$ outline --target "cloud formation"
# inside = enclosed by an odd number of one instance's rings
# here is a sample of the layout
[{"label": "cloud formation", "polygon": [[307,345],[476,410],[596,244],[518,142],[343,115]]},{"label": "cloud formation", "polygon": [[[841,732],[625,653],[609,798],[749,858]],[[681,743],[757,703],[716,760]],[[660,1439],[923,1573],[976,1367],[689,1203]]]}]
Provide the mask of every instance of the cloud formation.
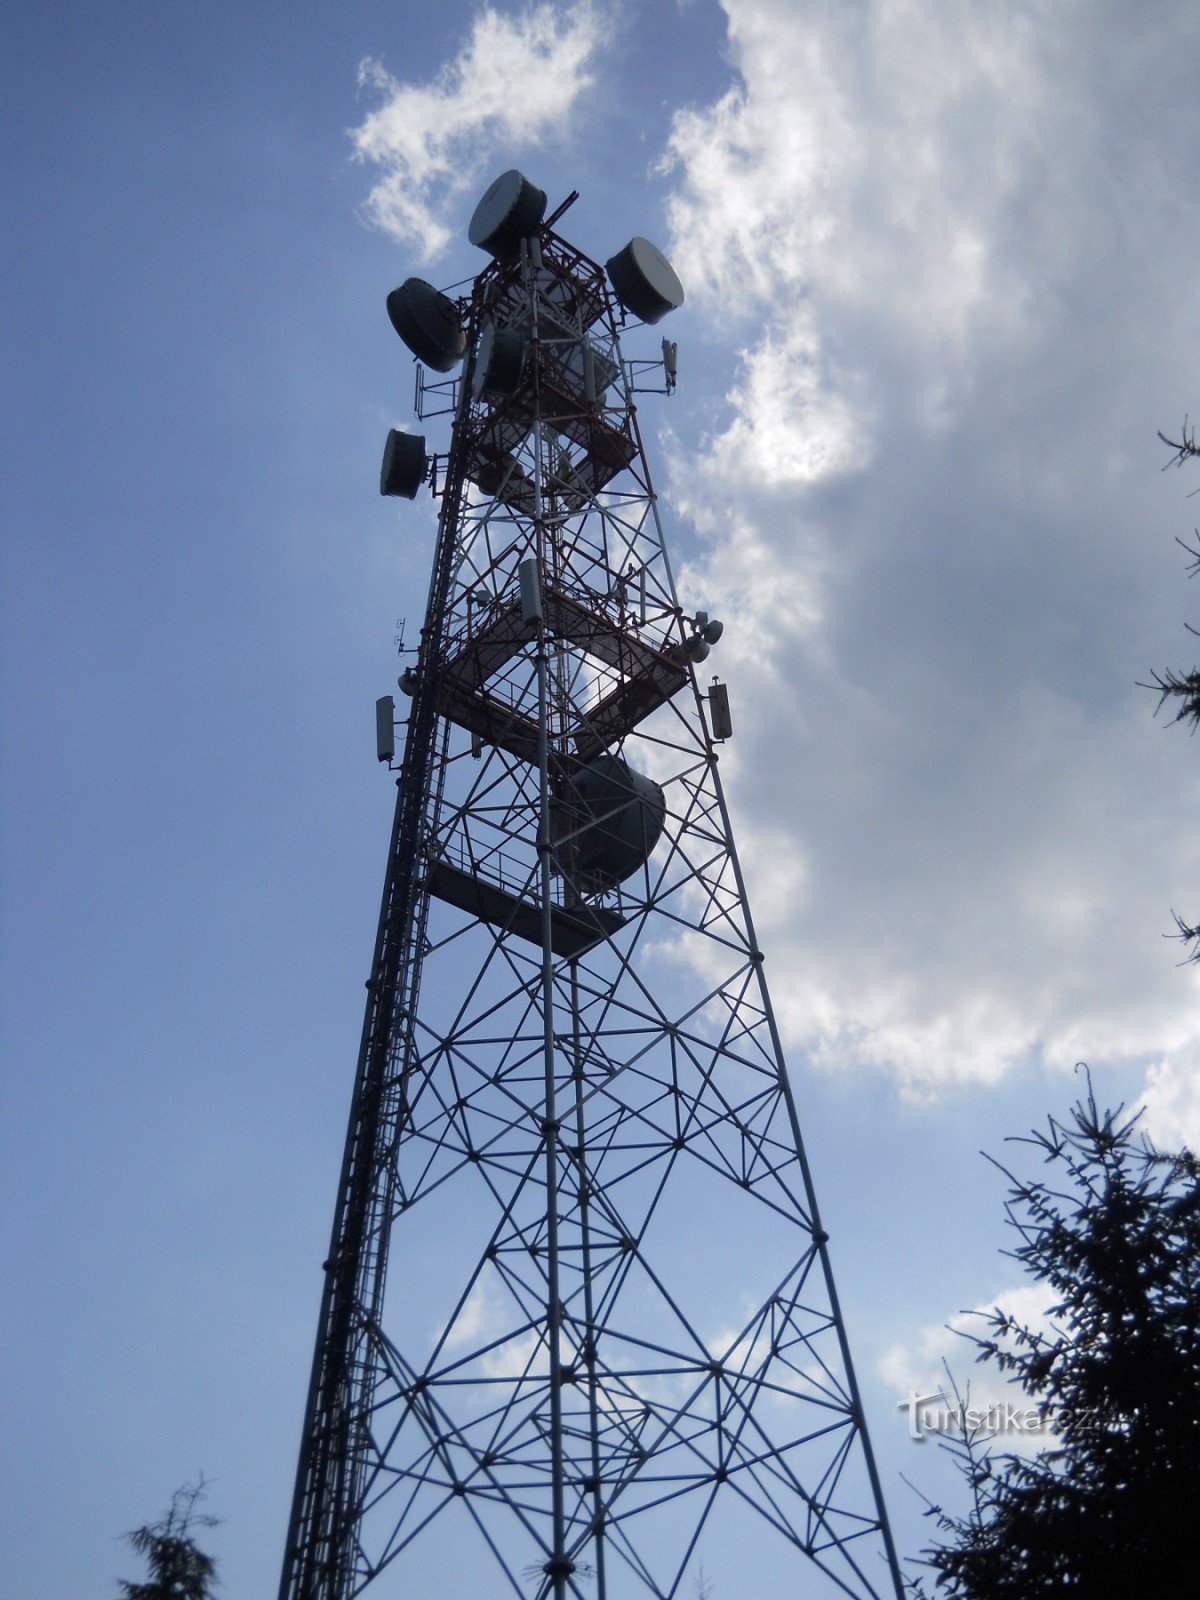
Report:
[{"label": "cloud formation", "polygon": [[1200,1152],[1200,1043],[1177,1049],[1152,1065],[1147,1074],[1146,1085],[1139,1104],[1143,1110],[1143,1127],[1152,1140],[1161,1148],[1168,1151],[1186,1147],[1193,1152]]},{"label": "cloud formation", "polygon": [[1158,1060],[1156,1106],[1182,1103],[1169,1091],[1200,1034],[1200,973],[1176,968],[1158,935],[1200,872],[1196,751],[1162,733],[1134,681],[1173,645],[1184,595],[1164,606],[1172,533],[1186,529],[1183,496],[1164,496],[1154,429],[1195,403],[1197,204],[1185,132],[1200,94],[1200,72],[1180,41],[1198,32],[1194,12],[1180,4],[1151,19],[1114,3],[1035,12],[1017,3],[966,9],[933,0],[797,7],[784,0],[725,0],[734,82],[711,106],[678,112],[663,166],[671,181],[672,253],[692,299],[741,351],[725,417],[695,460],[680,450],[669,492],[703,541],[684,583],[731,620],[720,662],[732,681],[738,737],[725,756],[749,864],[792,857],[797,894],[757,916],[786,1033],[827,1067],[881,1066],[915,1094],[997,1077],[1017,1061]]},{"label": "cloud formation", "polygon": [[356,157],[379,166],[382,173],[364,207],[371,221],[429,262],[444,249],[452,234],[444,218],[453,200],[474,183],[497,148],[508,156],[537,146],[563,127],[575,103],[592,82],[590,64],[607,37],[604,14],[588,0],[566,5],[540,4],[510,15],[484,6],[458,56],[445,64],[431,84],[399,83],[376,58],[366,58],[359,67],[359,84],[378,95],[380,103],[352,133]]},{"label": "cloud formation", "polygon": [[[914,1408],[914,1397],[943,1396],[952,1402],[956,1389],[968,1409],[1001,1420],[1013,1411],[1032,1414],[1033,1402],[1016,1380],[1005,1378],[994,1363],[978,1364],[972,1340],[989,1336],[988,1320],[997,1309],[1036,1333],[1058,1332],[1050,1316],[1054,1298],[1050,1286],[1040,1283],[1010,1288],[972,1309],[954,1314],[945,1324],[923,1327],[909,1342],[890,1345],[878,1362],[879,1375],[895,1394],[897,1409],[906,1409],[908,1427],[915,1437],[930,1431],[926,1425],[939,1409],[937,1404]],[[1001,1435],[1000,1448],[1017,1454],[1032,1453],[1054,1442],[1052,1434],[1035,1426],[996,1428],[994,1419],[991,1427]]]}]

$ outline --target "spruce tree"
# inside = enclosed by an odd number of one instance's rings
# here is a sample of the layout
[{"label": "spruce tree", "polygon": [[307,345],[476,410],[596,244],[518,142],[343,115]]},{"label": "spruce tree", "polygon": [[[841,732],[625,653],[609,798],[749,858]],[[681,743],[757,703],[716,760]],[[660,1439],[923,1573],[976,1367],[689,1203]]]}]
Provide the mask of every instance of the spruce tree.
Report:
[{"label": "spruce tree", "polygon": [[1200,1546],[1195,1527],[1200,1498],[1200,1167],[1192,1153],[1162,1154],[1138,1131],[1138,1115],[1098,1111],[1090,1086],[1064,1125],[1054,1120],[1024,1141],[1042,1157],[1043,1173],[1026,1180],[1001,1167],[1011,1186],[1005,1211],[1020,1240],[1010,1254],[1054,1295],[1047,1331],[1031,1328],[999,1310],[989,1316],[986,1336],[974,1339],[978,1359],[1010,1375],[1031,1399],[1052,1442],[1031,1459],[993,1451],[969,1434],[953,1446],[972,1492],[972,1509],[963,1517],[930,1508],[945,1540],[923,1554],[941,1592],[960,1600],[1099,1600],[1200,1594]]},{"label": "spruce tree", "polygon": [[170,1509],[161,1521],[140,1527],[126,1536],[133,1549],[145,1557],[149,1570],[149,1581],[141,1583],[120,1580],[123,1600],[213,1600],[213,1590],[217,1581],[215,1561],[198,1548],[192,1533],[194,1528],[215,1526],[219,1520],[196,1509],[205,1496],[205,1481],[202,1475],[196,1485],[186,1485],[175,1492]]}]

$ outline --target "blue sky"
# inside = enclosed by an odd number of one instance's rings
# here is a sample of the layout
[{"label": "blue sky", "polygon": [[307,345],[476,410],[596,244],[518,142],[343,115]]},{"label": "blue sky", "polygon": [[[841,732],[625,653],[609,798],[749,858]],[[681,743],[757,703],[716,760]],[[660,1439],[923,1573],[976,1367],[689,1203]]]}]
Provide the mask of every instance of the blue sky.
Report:
[{"label": "blue sky", "polygon": [[591,7],[220,5],[22,8],[8,26],[12,84],[6,99],[4,749],[5,1560],[0,1600],[74,1600],[135,1572],[118,1540],[201,1468],[210,1478],[227,1594],[269,1593],[276,1582],[393,792],[373,760],[372,701],[394,683],[396,618],[420,616],[431,548],[431,512],[381,501],[374,487],[384,433],[412,419],[411,368],[383,313],[385,293],[412,270],[447,283],[479,269],[465,223],[490,178],[517,163],[556,200],[578,187],[568,233],[600,258],[640,231],[665,246],[684,280],[679,393],[644,419],[684,592],[720,612],[738,736],[722,760],[901,1549],[922,1544],[919,1505],[898,1474],[947,1493],[935,1450],[909,1442],[897,1401],[938,1363],[946,1320],[1019,1284],[1001,1256],[1000,1183],[976,1153],[1070,1103],[1086,1058],[1102,1098],[1139,1100],[1163,1140],[1200,1139],[1200,978],[1163,939],[1172,907],[1200,916],[1197,751],[1134,684],[1156,666],[1192,664],[1181,622],[1196,611],[1174,544],[1197,520],[1154,435],[1196,408],[1198,20],[1194,6],[824,3],[597,0]]}]

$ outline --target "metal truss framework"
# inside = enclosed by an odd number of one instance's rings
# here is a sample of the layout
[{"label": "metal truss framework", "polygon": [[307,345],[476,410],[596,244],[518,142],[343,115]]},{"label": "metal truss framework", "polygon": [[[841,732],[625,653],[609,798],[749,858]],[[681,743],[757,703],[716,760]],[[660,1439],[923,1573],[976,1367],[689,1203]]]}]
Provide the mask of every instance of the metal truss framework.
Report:
[{"label": "metal truss framework", "polygon": [[[459,378],[423,388],[424,411],[453,413],[433,572],[417,667],[287,1546],[280,1600],[346,1600],[378,1581],[379,1593],[413,1593],[407,1573],[438,1518],[475,1533],[494,1557],[498,1591],[523,1596],[677,1596],[725,1505],[743,1539],[777,1538],[815,1594],[899,1595],[900,1583],[811,1182],[699,688],[633,403],[641,365],[621,356],[622,317],[600,269],[547,226],[514,263],[489,265],[460,304],[472,353],[487,322],[523,330],[529,351],[520,387],[505,397],[476,394],[471,353]],[[578,773],[606,753],[650,774],[666,799],[663,833],[638,871],[617,886],[587,870],[586,845],[598,816],[579,802]],[[542,619],[525,621],[517,568],[535,558]]]}]

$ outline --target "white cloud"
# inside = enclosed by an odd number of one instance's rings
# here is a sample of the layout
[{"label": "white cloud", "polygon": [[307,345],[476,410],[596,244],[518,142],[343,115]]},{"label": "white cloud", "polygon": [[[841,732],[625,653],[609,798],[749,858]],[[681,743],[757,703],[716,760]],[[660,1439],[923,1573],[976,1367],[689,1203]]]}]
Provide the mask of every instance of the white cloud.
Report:
[{"label": "white cloud", "polygon": [[997,1308],[1036,1332],[1045,1333],[1051,1328],[1049,1313],[1054,1298],[1048,1285],[1039,1283],[1006,1288],[973,1308],[955,1313],[944,1324],[930,1325],[920,1330],[910,1342],[892,1344],[879,1359],[879,1372],[884,1381],[903,1393],[945,1383],[947,1366],[960,1387],[968,1375],[979,1370],[974,1365],[976,1352],[969,1337],[985,1337],[987,1320]]},{"label": "white cloud", "polygon": [[444,248],[451,235],[445,219],[450,205],[475,183],[498,150],[506,156],[533,148],[563,130],[577,101],[593,82],[589,66],[608,35],[603,9],[587,0],[568,5],[540,4],[509,15],[484,6],[458,56],[429,84],[399,83],[377,59],[367,58],[359,68],[359,83],[380,96],[380,103],[352,133],[356,156],[383,169],[365,207],[374,224],[430,260]]},{"label": "white cloud", "polygon": [[[681,582],[729,622],[719,664],[731,681],[737,739],[723,755],[772,984],[787,1036],[828,1067],[886,1066],[916,1095],[956,1081],[992,1081],[1017,1061],[1183,1061],[1200,1036],[1200,973],[1175,968],[1158,934],[1200,874],[1200,764],[1186,742],[1163,733],[1135,681],[1174,650],[1188,595],[1173,582],[1171,534],[1191,528],[1177,482],[1159,477],[1154,429],[1194,404],[1200,299],[1194,267],[1200,216],[1185,136],[1200,89],[1200,68],[1178,48],[1197,20],[1182,4],[1153,19],[1114,3],[1037,12],[1015,3],[972,9],[929,0],[796,7],[785,0],[725,0],[734,83],[713,105],[677,114],[667,156],[673,260],[710,324],[739,347],[724,419],[693,460],[673,445],[669,495],[702,541]],[[757,858],[775,875],[790,845],[803,895],[763,898]],[[1185,1068],[1161,1065],[1149,1091],[1160,1114],[1183,1103]]]},{"label": "white cloud", "polygon": [[[1006,1289],[973,1309],[955,1314],[944,1324],[921,1328],[910,1342],[890,1345],[878,1362],[879,1377],[894,1391],[897,1409],[905,1412],[905,1426],[913,1426],[912,1398],[943,1395],[952,1400],[956,1389],[972,1412],[989,1413],[998,1420],[1014,1409],[1022,1413],[1032,1410],[1032,1401],[1015,1381],[1005,1378],[992,1362],[976,1365],[976,1351],[969,1339],[989,1337],[987,1323],[993,1311],[999,1309],[1035,1333],[1049,1334],[1054,1328],[1049,1313],[1054,1298],[1048,1285],[1040,1283]],[[1032,1426],[1028,1430],[1000,1429],[999,1448],[1020,1453],[1037,1451],[1052,1442],[1052,1435]]]},{"label": "white cloud", "polygon": [[468,1345],[480,1345],[499,1335],[507,1325],[503,1311],[488,1283],[481,1278],[475,1284],[444,1333],[444,1347],[452,1352]]},{"label": "white cloud", "polygon": [[477,1280],[444,1336],[444,1350],[461,1360],[468,1351],[484,1352],[471,1358],[469,1370],[488,1379],[515,1378],[526,1374],[541,1376],[548,1370],[548,1352],[540,1348],[537,1330],[526,1329],[526,1316],[512,1294],[493,1276]]},{"label": "white cloud", "polygon": [[1149,1068],[1144,1092],[1139,1103],[1144,1110],[1142,1126],[1153,1141],[1164,1151],[1174,1151],[1184,1147],[1200,1153],[1200,1046],[1192,1043],[1166,1055]]},{"label": "white cloud", "polygon": [[735,417],[714,448],[714,462],[725,469],[737,461],[741,474],[752,473],[758,483],[768,489],[783,484],[810,483],[863,462],[864,438],[845,395],[830,381],[813,316],[800,306],[790,317],[773,325],[771,336],[743,356],[740,380],[728,396]]}]

